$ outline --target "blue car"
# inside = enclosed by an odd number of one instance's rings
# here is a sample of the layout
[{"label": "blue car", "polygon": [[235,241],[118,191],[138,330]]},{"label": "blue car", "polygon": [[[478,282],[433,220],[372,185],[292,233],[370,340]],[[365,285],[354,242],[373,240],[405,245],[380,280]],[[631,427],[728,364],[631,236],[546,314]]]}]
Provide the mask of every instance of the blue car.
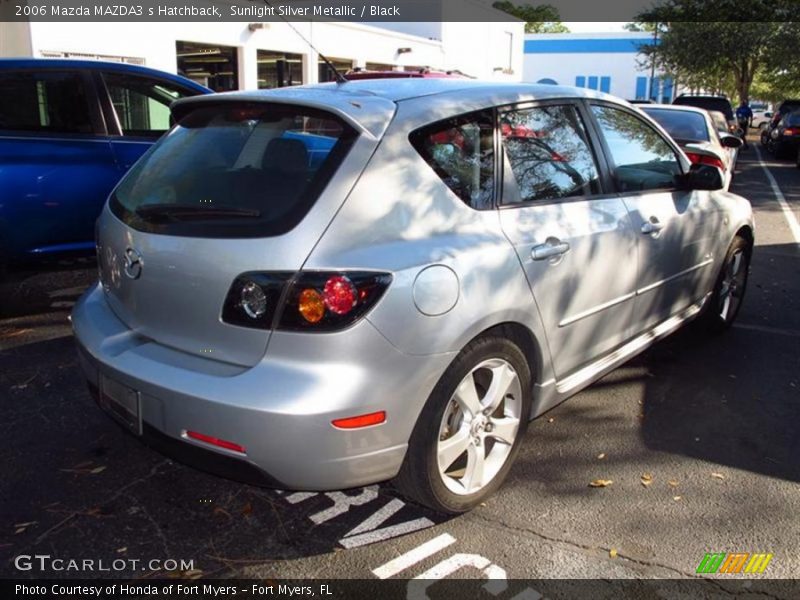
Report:
[{"label": "blue car", "polygon": [[177,98],[212,93],[208,89],[186,78],[130,64],[58,59],[0,59],[0,227],[0,267],[68,254],[92,253],[94,249],[94,224],[110,191],[129,168],[171,125],[169,106]]}]

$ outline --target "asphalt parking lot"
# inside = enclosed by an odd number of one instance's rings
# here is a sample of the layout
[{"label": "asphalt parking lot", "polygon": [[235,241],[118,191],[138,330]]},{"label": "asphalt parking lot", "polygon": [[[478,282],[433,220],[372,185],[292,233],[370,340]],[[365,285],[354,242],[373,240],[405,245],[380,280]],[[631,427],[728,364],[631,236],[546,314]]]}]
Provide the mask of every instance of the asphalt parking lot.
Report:
[{"label": "asphalt parking lot", "polygon": [[[82,577],[84,572],[15,568],[14,556],[42,554],[65,559],[126,560],[124,569],[93,573],[97,577],[148,577],[164,575],[149,560],[190,561],[176,569],[181,576],[313,577],[320,578],[455,577],[568,578],[692,577],[706,552],[763,552],[775,555],[761,578],[794,578],[800,573],[800,241],[791,232],[789,214],[800,220],[800,172],[792,162],[762,158],[784,200],[780,203],[753,144],[742,156],[732,190],[749,198],[756,209],[757,237],[748,292],[737,326],[723,336],[711,338],[692,328],[677,333],[531,424],[520,456],[501,492],[470,514],[447,520],[401,501],[385,486],[328,494],[285,493],[256,488],[207,475],[161,457],[121,430],[96,407],[82,381],[67,319],[71,305],[96,276],[92,264],[62,266],[60,270],[31,274],[2,288],[0,330],[0,460],[3,466],[0,494],[0,577]],[[596,478],[614,481],[604,489],[587,486]]]}]

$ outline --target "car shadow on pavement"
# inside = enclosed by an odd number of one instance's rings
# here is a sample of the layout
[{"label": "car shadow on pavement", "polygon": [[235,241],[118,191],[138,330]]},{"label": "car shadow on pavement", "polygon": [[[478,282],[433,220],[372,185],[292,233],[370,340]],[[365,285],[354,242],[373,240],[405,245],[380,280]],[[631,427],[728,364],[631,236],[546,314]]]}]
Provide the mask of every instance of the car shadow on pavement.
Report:
[{"label": "car shadow on pavement", "polygon": [[[329,494],[280,492],[231,481],[178,464],[151,450],[108,418],[94,403],[83,381],[72,338],[61,333],[53,339],[22,344],[0,352],[0,432],[5,438],[0,454],[4,469],[0,492],[3,520],[0,524],[0,577],[81,577],[81,572],[40,573],[16,571],[12,557],[43,552],[63,558],[126,559],[172,559],[189,561],[178,575],[219,577],[238,573],[249,565],[305,557],[368,544],[432,526],[444,518],[398,499],[387,487],[373,486]],[[152,569],[140,565],[134,570],[95,574],[104,577],[157,577]]]}]

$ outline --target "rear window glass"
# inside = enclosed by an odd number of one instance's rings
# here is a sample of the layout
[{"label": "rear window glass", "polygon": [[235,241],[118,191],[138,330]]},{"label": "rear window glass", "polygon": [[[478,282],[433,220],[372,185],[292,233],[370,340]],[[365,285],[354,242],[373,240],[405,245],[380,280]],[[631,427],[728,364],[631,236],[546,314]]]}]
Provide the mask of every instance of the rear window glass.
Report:
[{"label": "rear window glass", "polygon": [[790,113],[786,117],[786,125],[795,127],[800,125],[800,110]]},{"label": "rear window glass", "polygon": [[111,210],[131,227],[148,232],[201,237],[262,237],[282,234],[296,226],[309,210],[341,163],[356,137],[355,130],[338,118],[326,112],[302,107],[259,103],[214,106],[195,109],[143,156],[118,186],[111,199]]},{"label": "rear window glass", "polygon": [[645,108],[644,111],[662,126],[670,135],[675,140],[683,143],[690,142],[709,141],[709,134],[707,124],[703,115],[696,112],[692,112],[683,110],[669,110]]}]

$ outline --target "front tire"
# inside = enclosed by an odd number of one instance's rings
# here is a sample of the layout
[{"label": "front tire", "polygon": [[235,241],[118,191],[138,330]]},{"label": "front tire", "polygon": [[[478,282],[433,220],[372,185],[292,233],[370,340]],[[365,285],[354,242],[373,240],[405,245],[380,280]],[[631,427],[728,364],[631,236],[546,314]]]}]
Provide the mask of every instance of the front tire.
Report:
[{"label": "front tire", "polygon": [[457,514],[469,511],[495,492],[501,485],[512,465],[529,422],[532,399],[532,380],[530,368],[524,354],[516,343],[499,334],[488,334],[473,341],[456,357],[433,390],[418,420],[411,437],[406,457],[395,483],[400,492],[411,500],[444,514]]},{"label": "front tire", "polygon": [[749,272],[749,267],[752,247],[743,237],[737,236],[729,248],[704,315],[705,324],[711,332],[716,333],[729,329],[733,324],[739,312],[746,290]]}]

